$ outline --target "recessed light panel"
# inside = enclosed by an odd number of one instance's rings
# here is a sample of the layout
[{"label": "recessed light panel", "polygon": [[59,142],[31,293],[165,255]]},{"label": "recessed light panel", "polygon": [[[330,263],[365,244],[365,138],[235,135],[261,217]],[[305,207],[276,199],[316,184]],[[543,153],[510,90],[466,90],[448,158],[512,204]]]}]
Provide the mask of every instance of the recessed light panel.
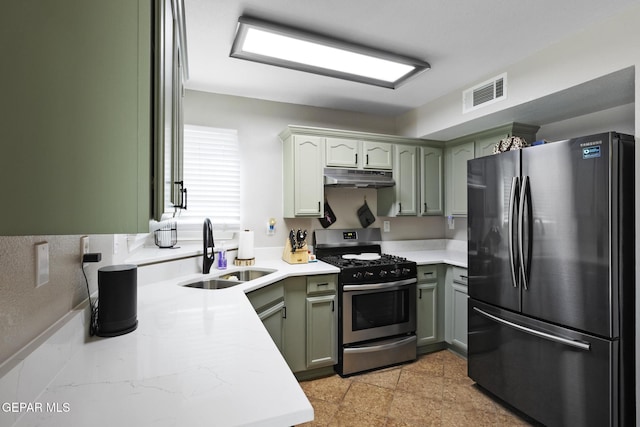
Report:
[{"label": "recessed light panel", "polygon": [[281,26],[267,22],[241,16],[230,56],[293,69],[381,86],[391,88],[395,88],[405,81],[430,67],[428,63],[382,51],[351,44],[346,42]]}]

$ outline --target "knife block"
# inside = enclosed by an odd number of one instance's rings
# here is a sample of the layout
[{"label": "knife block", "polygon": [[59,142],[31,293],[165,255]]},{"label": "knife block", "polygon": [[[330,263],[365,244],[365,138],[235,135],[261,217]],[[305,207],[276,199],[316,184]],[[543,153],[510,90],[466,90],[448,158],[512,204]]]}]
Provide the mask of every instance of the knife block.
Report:
[{"label": "knife block", "polygon": [[308,247],[306,243],[302,248],[293,250],[289,239],[287,239],[283,252],[282,259],[286,262],[290,264],[303,264],[308,263],[309,259]]}]

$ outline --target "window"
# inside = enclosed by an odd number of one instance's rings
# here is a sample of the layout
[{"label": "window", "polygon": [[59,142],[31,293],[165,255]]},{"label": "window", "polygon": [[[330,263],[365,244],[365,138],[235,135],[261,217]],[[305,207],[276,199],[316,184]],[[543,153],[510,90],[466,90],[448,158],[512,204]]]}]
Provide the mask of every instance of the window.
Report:
[{"label": "window", "polygon": [[[210,218],[216,230],[225,231],[240,231],[240,160],[237,130],[215,128],[191,125],[184,125],[183,165],[183,178],[187,192],[187,209],[176,212],[175,217],[181,219],[199,221],[206,217]],[[173,208],[169,205],[166,211],[173,213]]]}]

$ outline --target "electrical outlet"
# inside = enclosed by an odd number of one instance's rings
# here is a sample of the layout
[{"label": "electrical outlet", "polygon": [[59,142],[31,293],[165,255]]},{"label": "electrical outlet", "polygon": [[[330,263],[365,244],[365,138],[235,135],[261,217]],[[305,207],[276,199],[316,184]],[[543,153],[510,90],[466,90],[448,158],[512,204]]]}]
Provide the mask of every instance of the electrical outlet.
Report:
[{"label": "electrical outlet", "polygon": [[82,264],[84,255],[90,252],[90,245],[89,236],[82,236],[80,242],[80,261]]},{"label": "electrical outlet", "polygon": [[383,231],[386,232],[390,232],[390,221],[383,221]]},{"label": "electrical outlet", "polygon": [[47,242],[35,244],[36,258],[35,266],[36,270],[36,287],[41,286],[49,282],[49,248]]}]

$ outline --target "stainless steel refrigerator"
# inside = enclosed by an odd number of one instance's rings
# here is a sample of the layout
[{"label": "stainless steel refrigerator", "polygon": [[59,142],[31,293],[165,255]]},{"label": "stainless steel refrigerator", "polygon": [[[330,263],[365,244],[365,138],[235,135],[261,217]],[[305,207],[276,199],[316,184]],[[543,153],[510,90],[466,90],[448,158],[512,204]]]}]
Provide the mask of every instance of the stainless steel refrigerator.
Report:
[{"label": "stainless steel refrigerator", "polygon": [[468,164],[468,266],[469,272],[468,339],[468,374],[478,385],[546,426],[635,426],[635,240],[634,137],[611,132],[535,146],[471,160]]}]

